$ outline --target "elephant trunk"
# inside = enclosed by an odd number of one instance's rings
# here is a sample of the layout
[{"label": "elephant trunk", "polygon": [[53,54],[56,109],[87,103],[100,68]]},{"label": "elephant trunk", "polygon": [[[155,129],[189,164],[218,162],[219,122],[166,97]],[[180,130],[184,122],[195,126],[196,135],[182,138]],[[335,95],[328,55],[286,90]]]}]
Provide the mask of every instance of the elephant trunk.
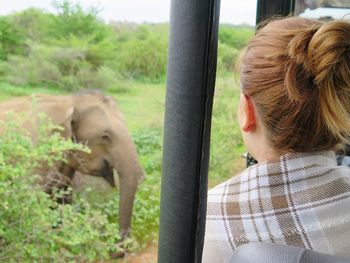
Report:
[{"label": "elephant trunk", "polygon": [[115,160],[115,167],[118,173],[119,181],[120,201],[119,214],[120,233],[123,239],[127,236],[130,230],[133,206],[136,191],[137,191],[138,184],[142,179],[144,174],[138,159],[136,150],[130,136],[125,136],[122,141],[124,142],[119,146],[116,154],[114,154]]},{"label": "elephant trunk", "polygon": [[120,201],[119,214],[120,218],[119,220],[121,237],[124,238],[128,235],[130,231],[132,214],[133,206],[134,199],[138,184],[138,180],[134,179],[137,177],[133,177],[133,180],[131,180],[125,176],[119,176],[120,186]]}]

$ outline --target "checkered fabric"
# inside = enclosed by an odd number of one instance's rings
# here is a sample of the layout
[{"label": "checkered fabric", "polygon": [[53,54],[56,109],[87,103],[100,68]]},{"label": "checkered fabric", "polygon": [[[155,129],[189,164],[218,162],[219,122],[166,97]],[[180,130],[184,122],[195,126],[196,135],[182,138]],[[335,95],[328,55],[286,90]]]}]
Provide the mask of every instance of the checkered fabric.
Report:
[{"label": "checkered fabric", "polygon": [[320,152],[318,153],[294,153],[281,156],[279,160],[274,161],[262,162],[248,168],[240,174],[221,184],[209,191],[208,197],[206,231],[203,255],[203,262],[228,262],[235,248],[248,242],[258,241],[289,245],[306,248],[350,259],[350,167],[338,166],[333,152]]}]

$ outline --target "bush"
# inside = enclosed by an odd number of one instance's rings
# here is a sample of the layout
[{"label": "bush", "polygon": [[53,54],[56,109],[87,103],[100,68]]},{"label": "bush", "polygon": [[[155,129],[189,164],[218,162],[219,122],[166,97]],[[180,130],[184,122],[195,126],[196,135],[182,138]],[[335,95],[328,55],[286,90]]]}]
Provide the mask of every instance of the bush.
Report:
[{"label": "bush", "polygon": [[9,22],[25,39],[29,39],[33,41],[41,41],[39,42],[45,41],[49,34],[49,30],[52,26],[52,20],[54,15],[39,9],[35,8],[28,8],[28,9],[18,12],[12,14],[7,17]]},{"label": "bush", "polygon": [[120,46],[115,66],[117,70],[126,76],[138,79],[159,80],[165,77],[167,56],[167,34],[156,33],[149,30],[150,27],[140,26],[135,34],[135,36],[124,42]]},{"label": "bush", "polygon": [[[140,185],[135,197],[133,212],[132,229],[130,238],[127,242],[127,248],[130,250],[139,251],[145,247],[150,242],[157,243],[160,211],[160,170],[156,172],[147,174],[144,180]],[[118,212],[119,204],[119,197],[114,193],[104,194],[104,197],[97,197],[96,194],[91,192],[89,195],[85,195],[84,198],[89,201],[96,210],[101,211],[102,214],[107,215],[109,222],[117,223],[119,216]]]},{"label": "bush", "polygon": [[[116,41],[117,37],[113,28],[98,19],[98,10],[94,8],[84,9],[78,4],[72,4],[66,0],[56,2],[57,16],[37,9],[30,9],[1,18],[5,21],[11,21],[3,26],[7,30],[2,30],[0,19],[0,28],[5,34],[0,34],[6,41],[6,51],[2,52],[0,41],[0,57],[2,53],[10,61],[0,64],[0,74],[13,85],[48,86],[57,87],[66,91],[73,91],[85,88],[110,89],[116,92],[128,90],[114,64],[117,56],[117,46]],[[15,46],[12,40],[16,38],[17,31],[26,38],[26,50],[19,55],[8,48]],[[15,25],[10,29],[9,24]]]},{"label": "bush", "polygon": [[58,260],[63,262],[70,261],[92,261],[98,259],[109,259],[109,252],[115,252],[119,249],[116,244],[119,238],[118,231],[118,225],[109,221],[106,215],[99,211],[94,209],[84,200],[79,200],[73,205],[59,205],[51,200],[46,194],[33,184],[35,179],[33,175],[36,167],[43,161],[51,164],[57,160],[62,160],[64,152],[68,150],[85,150],[82,147],[62,139],[57,133],[52,133],[53,129],[59,129],[48,123],[45,117],[40,116],[38,140],[34,143],[26,132],[20,128],[24,122],[29,120],[22,118],[0,123],[1,127],[6,127],[0,138],[0,196],[1,200],[0,209],[0,261],[5,262],[54,261]]},{"label": "bush", "polygon": [[237,59],[239,55],[240,51],[235,48],[223,43],[219,42],[218,51],[217,70],[219,75],[231,74],[234,72]]},{"label": "bush", "polygon": [[162,148],[161,145],[162,142],[161,129],[155,128],[144,128],[134,132],[132,136],[138,152],[142,165],[146,172],[146,176],[144,182],[140,185],[139,190],[136,195],[135,207],[134,210],[133,231],[135,238],[144,244],[148,241],[152,241],[156,243],[158,240],[158,233],[160,210],[160,185]]},{"label": "bush", "polygon": [[25,85],[35,85],[39,83],[46,85],[58,85],[59,81],[62,77],[60,70],[46,58],[50,56],[51,49],[37,46],[32,46],[30,53],[28,57],[16,56],[9,56],[7,63],[4,63],[4,74],[7,81],[12,84],[20,86]]},{"label": "bush", "polygon": [[24,44],[24,39],[23,37],[17,29],[4,17],[0,17],[0,60],[6,60],[9,55],[12,54],[19,54],[23,52]]},{"label": "bush", "polygon": [[98,19],[98,15],[99,11],[96,7],[91,7],[85,10],[78,2],[74,4],[67,0],[57,1],[54,3],[56,10],[58,14],[53,17],[53,24],[51,28],[51,36],[57,39],[68,36],[72,36],[81,37],[95,35],[94,41],[98,42],[105,38],[108,33],[108,31],[103,21]]},{"label": "bush", "polygon": [[219,41],[224,44],[226,44],[231,47],[235,48],[239,50],[243,48],[248,42],[252,37],[254,34],[254,27],[244,26],[243,26],[221,25],[220,24],[219,33]]},{"label": "bush", "polygon": [[94,88],[101,89],[114,88],[113,91],[125,90],[125,86],[119,74],[106,66],[101,66],[95,69],[86,59],[87,53],[83,48],[76,48],[50,47],[32,43],[28,57],[16,56],[10,56],[7,62],[3,63],[1,70],[6,77],[7,81],[14,85],[33,85],[31,86],[41,85],[54,86],[66,91],[76,91],[85,88]]},{"label": "bush", "polygon": [[113,36],[110,36],[100,41],[94,41],[95,35],[93,34],[89,36],[78,37],[73,35],[65,36],[61,36],[61,38],[57,39],[50,40],[50,46],[59,47],[66,49],[71,49],[82,50],[84,53],[84,59],[90,64],[93,69],[95,69],[105,64],[110,63],[110,61],[114,61],[117,53],[115,42]]},{"label": "bush", "polygon": [[218,74],[222,76],[223,75],[231,74],[235,71],[235,67],[240,51],[248,42],[254,33],[254,29],[252,27],[244,26],[220,25],[219,30],[218,57],[217,64]]}]

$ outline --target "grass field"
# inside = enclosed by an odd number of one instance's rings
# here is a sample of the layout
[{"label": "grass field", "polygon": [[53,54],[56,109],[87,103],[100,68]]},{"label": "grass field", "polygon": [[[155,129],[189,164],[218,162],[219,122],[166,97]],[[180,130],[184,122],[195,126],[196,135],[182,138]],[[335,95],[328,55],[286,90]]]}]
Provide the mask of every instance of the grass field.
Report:
[{"label": "grass field", "polygon": [[[105,92],[114,97],[123,112],[128,126],[138,149],[140,159],[147,175],[145,180],[140,187],[136,197],[133,219],[133,231],[132,238],[136,240],[132,246],[133,251],[139,252],[155,245],[157,241],[158,228],[161,169],[162,135],[165,101],[165,83],[154,84],[150,83],[130,82],[130,86],[126,92],[115,93],[111,90]],[[239,95],[239,89],[233,77],[217,78],[213,113],[211,147],[211,155],[209,177],[209,186],[211,187],[227,179],[244,168],[245,162],[241,155],[245,150],[240,135],[236,118],[236,111]],[[90,201],[97,208],[107,213],[115,222],[118,216],[117,211],[118,197],[115,189],[94,189],[94,179],[90,183],[91,192],[81,195]],[[0,101],[6,100],[20,96],[25,96],[37,93],[56,94],[65,94],[57,89],[38,87],[15,87],[0,81]]]}]

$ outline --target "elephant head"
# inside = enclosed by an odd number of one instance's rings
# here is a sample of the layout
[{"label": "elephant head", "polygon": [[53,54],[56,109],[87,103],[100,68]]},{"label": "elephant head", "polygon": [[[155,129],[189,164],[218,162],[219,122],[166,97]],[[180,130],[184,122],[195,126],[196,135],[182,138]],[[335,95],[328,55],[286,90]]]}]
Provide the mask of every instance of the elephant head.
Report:
[{"label": "elephant head", "polygon": [[116,170],[119,178],[120,202],[119,214],[120,218],[120,229],[122,237],[126,236],[130,229],[133,205],[134,199],[138,184],[143,176],[143,171],[139,163],[135,147],[127,129],[125,122],[121,113],[113,99],[98,92],[92,91],[74,95],[72,102],[72,106],[67,117],[63,123],[65,136],[70,136],[75,142],[85,144],[91,150],[90,153],[80,152],[71,153],[69,159],[69,165],[79,172],[86,174],[103,177],[111,186],[115,186],[113,171]]}]

